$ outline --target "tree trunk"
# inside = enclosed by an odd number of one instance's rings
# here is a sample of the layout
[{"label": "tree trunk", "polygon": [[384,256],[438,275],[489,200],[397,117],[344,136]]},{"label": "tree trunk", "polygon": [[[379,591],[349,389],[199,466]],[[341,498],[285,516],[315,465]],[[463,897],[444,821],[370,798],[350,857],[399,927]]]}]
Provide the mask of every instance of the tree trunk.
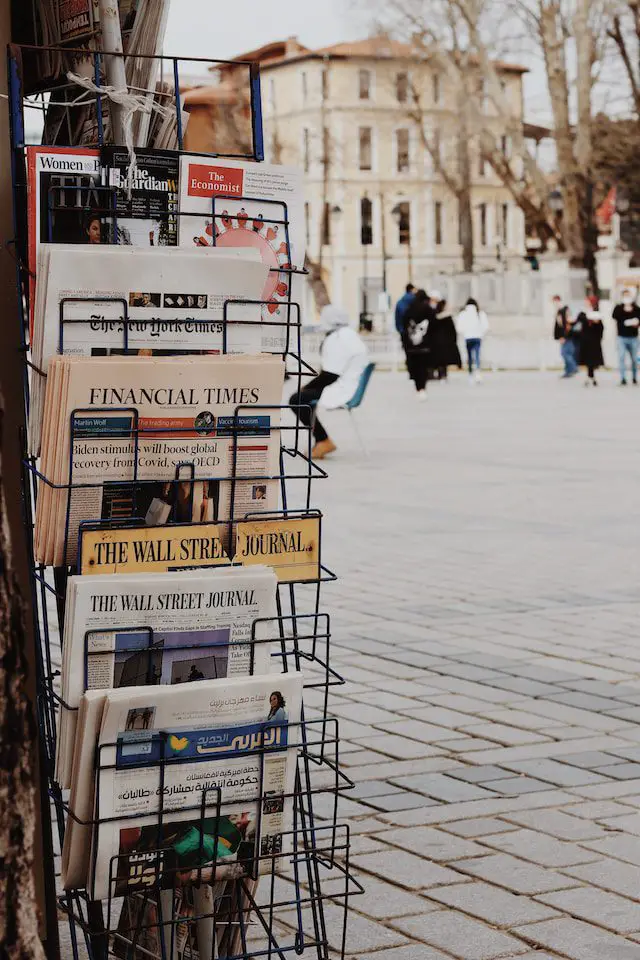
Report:
[{"label": "tree trunk", "polygon": [[[36,739],[35,726],[25,688],[28,672],[25,654],[26,640],[23,605],[12,567],[12,555],[4,496],[4,477],[0,489],[0,855],[4,864],[0,876],[0,942],[3,948],[3,955],[11,960],[44,959],[44,952],[39,937],[33,868],[34,864],[33,847],[36,822],[33,745]],[[0,415],[0,434],[4,417],[3,411]]]},{"label": "tree trunk", "polygon": [[310,285],[314,299],[315,304],[318,311],[330,303],[330,298],[324,277],[322,267],[318,261],[314,261],[307,252],[305,259],[305,266],[308,271],[307,281]]}]

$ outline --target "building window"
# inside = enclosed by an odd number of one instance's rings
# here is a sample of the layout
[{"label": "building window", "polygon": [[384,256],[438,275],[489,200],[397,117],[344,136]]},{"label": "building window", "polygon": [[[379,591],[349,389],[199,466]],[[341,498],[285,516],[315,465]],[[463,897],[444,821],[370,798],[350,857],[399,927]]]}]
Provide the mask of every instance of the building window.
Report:
[{"label": "building window", "polygon": [[403,201],[397,204],[398,214],[398,241],[400,245],[410,245],[411,241],[411,228],[410,205],[409,201]]},{"label": "building window", "polygon": [[372,128],[368,127],[361,127],[359,130],[359,170],[372,170]]},{"label": "building window", "polygon": [[328,100],[329,96],[329,75],[328,68],[324,68],[322,72],[322,100],[324,101]]},{"label": "building window", "polygon": [[330,166],[330,140],[328,127],[324,126],[323,129],[322,158],[322,163],[325,170]]},{"label": "building window", "polygon": [[304,202],[305,236],[307,248],[310,244],[311,222],[311,211],[309,202]]},{"label": "building window", "polygon": [[435,245],[440,246],[443,244],[443,233],[442,202],[436,201],[434,204],[434,229]]},{"label": "building window", "polygon": [[507,135],[502,135],[500,143],[501,143],[501,150],[502,154],[505,159],[508,157],[508,139]]},{"label": "building window", "polygon": [[482,148],[480,145],[480,149],[478,161],[478,173],[480,177],[484,177],[486,172],[486,161],[483,151],[482,153]]},{"label": "building window", "polygon": [[404,72],[396,74],[396,98],[399,103],[403,103],[407,102],[408,96],[409,80],[408,73]]},{"label": "building window", "polygon": [[487,247],[487,204],[482,202],[479,206],[480,232],[480,243],[482,247]]},{"label": "building window", "polygon": [[359,69],[359,100],[369,100],[371,91],[371,71],[364,69]]},{"label": "building window", "polygon": [[436,170],[438,170],[442,163],[442,153],[441,134],[439,129],[435,129],[433,133],[432,144],[433,142],[433,160]]},{"label": "building window", "polygon": [[302,71],[301,76],[302,100],[303,104],[306,104],[308,95],[308,88],[307,75],[306,71]]},{"label": "building window", "polygon": [[269,78],[268,95],[268,104],[270,112],[275,112],[275,85],[274,78]]},{"label": "building window", "polygon": [[440,102],[441,91],[441,87],[440,74],[435,72],[432,76],[432,96],[434,105]]},{"label": "building window", "polygon": [[329,202],[325,202],[323,207],[322,224],[322,245],[330,245],[331,241],[331,210]]},{"label": "building window", "polygon": [[310,166],[310,132],[308,128],[303,128],[303,166],[304,172],[309,172]]},{"label": "building window", "polygon": [[361,245],[371,245],[373,242],[373,206],[372,201],[366,196],[362,196],[360,203],[361,233]]},{"label": "building window", "polygon": [[398,173],[408,172],[410,167],[410,152],[409,129],[400,129],[396,131],[396,165]]},{"label": "building window", "polygon": [[508,221],[509,207],[508,203],[503,203],[502,206],[501,225],[502,227],[502,240],[505,247],[508,246],[509,239],[508,236]]}]

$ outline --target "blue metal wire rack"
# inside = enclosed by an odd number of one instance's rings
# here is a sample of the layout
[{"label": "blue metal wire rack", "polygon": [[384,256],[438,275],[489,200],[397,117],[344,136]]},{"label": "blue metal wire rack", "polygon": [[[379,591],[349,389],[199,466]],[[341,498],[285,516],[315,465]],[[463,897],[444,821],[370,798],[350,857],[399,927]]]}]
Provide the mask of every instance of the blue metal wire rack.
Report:
[{"label": "blue metal wire rack", "polygon": [[[115,886],[105,901],[95,901],[88,889],[59,890],[55,876],[69,818],[76,817],[56,777],[54,764],[60,711],[73,709],[60,697],[58,647],[64,621],[67,579],[74,570],[65,548],[66,565],[52,569],[34,561],[32,535],[39,487],[51,482],[39,472],[23,436],[24,519],[32,565],[34,626],[38,642],[37,679],[42,779],[51,802],[51,818],[43,826],[47,889],[47,923],[51,928],[66,916],[73,960],[106,960],[111,956],[134,960],[196,960],[306,957],[321,960],[345,955],[348,899],[363,890],[349,871],[349,830],[337,822],[339,794],[353,785],[340,770],[338,724],[328,716],[329,688],[344,681],[331,665],[330,620],[321,608],[321,585],[336,578],[318,557],[317,575],[279,583],[276,601],[277,616],[269,619],[273,659],[281,673],[303,668],[312,711],[300,718],[291,827],[283,838],[283,848],[262,851],[263,873],[258,886],[253,868],[244,877],[221,884],[198,882],[183,886],[157,874],[143,891],[122,898]],[[23,54],[34,55],[45,48],[10,47],[8,56],[17,283],[21,292],[25,407],[28,412],[31,380],[47,376],[30,359],[28,319],[36,265],[29,262],[23,90],[21,68]],[[302,358],[300,306],[292,297],[296,276],[306,271],[292,262],[287,205],[278,204],[270,223],[284,232],[285,257],[277,268],[285,290],[275,317],[272,302],[235,300],[224,304],[221,352],[227,353],[229,331],[245,321],[241,307],[262,307],[262,324],[274,328],[275,352],[283,356],[299,392],[303,377],[315,375]],[[310,458],[311,433],[297,421],[277,428],[281,438],[278,474],[264,479],[278,480],[282,509],[268,514],[245,513],[226,521],[230,533],[234,522],[256,519],[314,518],[321,536],[321,513],[312,507],[312,480],[327,476]],[[263,159],[259,69],[254,63],[248,65],[253,161]],[[107,298],[116,309],[112,332],[120,346],[109,345],[117,354],[135,352],[128,338],[132,327],[126,300]],[[170,64],[174,84],[179,142],[182,149],[180,68],[189,58],[161,57]],[[113,237],[117,237],[117,198],[112,190],[105,190],[101,215],[111,219]],[[69,301],[60,305],[59,351],[64,353],[67,324],[90,321],[65,314]],[[85,530],[108,528],[114,520],[89,518],[79,526],[78,564]],[[145,483],[134,474],[130,482],[133,511],[119,526],[136,525],[135,492]],[[237,409],[229,427],[235,451],[242,431],[242,408]],[[101,146],[106,142],[100,92],[93,97]],[[95,86],[102,84],[105,53],[94,51]],[[220,814],[220,797],[200,797],[200,815],[209,807]],[[154,632],[142,622],[133,631],[147,636],[146,651],[154,651]],[[254,621],[250,646],[267,642],[259,635],[266,621]],[[140,433],[134,408],[128,430],[137,448]],[[193,465],[181,464],[191,472],[176,477],[173,483],[195,483]],[[243,481],[234,453],[228,482]],[[211,201],[212,240],[215,244],[215,222],[224,216]],[[60,193],[48,196],[48,217],[55,216]],[[37,97],[60,92],[59,84],[38,90]],[[258,788],[256,799],[260,807],[273,801]],[[79,488],[70,469],[67,497]],[[86,827],[96,830],[101,820],[98,810]],[[57,960],[57,936],[50,937],[52,959]],[[156,818],[160,832],[164,813],[161,803]],[[197,937],[212,949],[198,952]],[[56,51],[67,57],[75,52],[69,47]],[[78,426],[72,414],[70,436]],[[78,217],[85,211],[79,202]]]}]

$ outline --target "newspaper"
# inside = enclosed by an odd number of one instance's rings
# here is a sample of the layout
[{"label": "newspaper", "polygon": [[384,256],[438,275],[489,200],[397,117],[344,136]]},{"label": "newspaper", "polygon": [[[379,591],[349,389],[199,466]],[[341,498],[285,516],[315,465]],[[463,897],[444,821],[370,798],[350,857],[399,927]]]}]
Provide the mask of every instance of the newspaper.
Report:
[{"label": "newspaper", "polygon": [[235,248],[249,248],[257,250],[270,271],[260,298],[269,304],[262,309],[265,321],[282,321],[269,327],[271,345],[262,348],[284,352],[287,329],[281,323],[289,319],[289,309],[286,305],[291,296],[292,282],[291,268],[305,266],[304,176],[300,168],[238,160],[215,160],[183,153],[180,166],[180,207],[179,242],[181,247],[214,246],[224,249]]},{"label": "newspaper", "polygon": [[[257,567],[163,573],[69,577],[63,643],[61,695],[66,707],[61,710],[57,745],[56,778],[64,790],[70,786],[77,711],[82,693],[89,690],[160,684],[172,684],[270,673],[270,644],[266,642],[251,643],[254,621],[276,616],[276,576],[268,567]],[[263,624],[256,636],[263,642],[274,632]]]},{"label": "newspaper", "polygon": [[79,524],[87,520],[141,518],[149,525],[191,520],[224,521],[253,512],[277,511],[280,439],[279,430],[284,368],[283,360],[270,356],[226,356],[85,358],[57,356],[50,363],[45,404],[41,470],[50,483],[41,483],[36,512],[35,551],[38,562],[57,565],[75,563]]},{"label": "newspaper", "polygon": [[[185,251],[169,248],[136,248],[113,246],[73,247],[61,244],[42,244],[39,251],[38,284],[34,318],[33,363],[46,375],[51,358],[58,353],[76,356],[106,356],[139,350],[155,355],[203,352],[221,353],[224,347],[223,320],[225,301],[239,297],[258,298],[268,272],[253,251]],[[229,325],[226,341],[226,353],[256,353],[263,349],[259,307],[246,306],[241,313],[245,323]],[[30,448],[33,455],[39,453],[44,384],[43,377],[35,377],[30,418]]]},{"label": "newspaper", "polygon": [[[96,794],[97,824],[93,835],[94,869],[88,881],[92,899],[122,896],[157,885],[170,888],[201,880],[207,882],[257,875],[271,869],[272,857],[287,852],[292,809],[301,701],[301,674],[296,672],[279,676],[202,682],[197,685],[116,690],[106,693],[98,746]],[[95,742],[96,730],[84,724],[79,743]]]}]

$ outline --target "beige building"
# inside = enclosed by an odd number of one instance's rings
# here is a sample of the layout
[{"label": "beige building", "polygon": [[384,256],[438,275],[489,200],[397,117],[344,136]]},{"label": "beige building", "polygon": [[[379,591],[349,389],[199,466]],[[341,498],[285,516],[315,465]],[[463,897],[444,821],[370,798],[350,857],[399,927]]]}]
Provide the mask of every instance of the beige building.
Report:
[{"label": "beige building", "polygon": [[[320,265],[332,299],[346,308],[355,321],[365,305],[369,312],[379,312],[384,288],[394,301],[410,279],[419,286],[433,284],[439,275],[460,271],[462,264],[459,240],[457,199],[437,172],[431,155],[424,145],[419,124],[410,115],[413,89],[420,90],[423,124],[431,141],[438,142],[443,164],[455,164],[456,100],[445,75],[412,55],[411,47],[380,36],[317,50],[306,49],[294,38],[270,44],[237,59],[260,61],[266,160],[302,166],[307,175],[306,231],[309,256]],[[500,269],[505,262],[521,258],[525,252],[524,216],[472,143],[471,160],[475,263],[476,270]],[[498,64],[501,83],[514,115],[522,119],[522,67]],[[494,130],[505,151],[509,151],[509,141]]]}]

